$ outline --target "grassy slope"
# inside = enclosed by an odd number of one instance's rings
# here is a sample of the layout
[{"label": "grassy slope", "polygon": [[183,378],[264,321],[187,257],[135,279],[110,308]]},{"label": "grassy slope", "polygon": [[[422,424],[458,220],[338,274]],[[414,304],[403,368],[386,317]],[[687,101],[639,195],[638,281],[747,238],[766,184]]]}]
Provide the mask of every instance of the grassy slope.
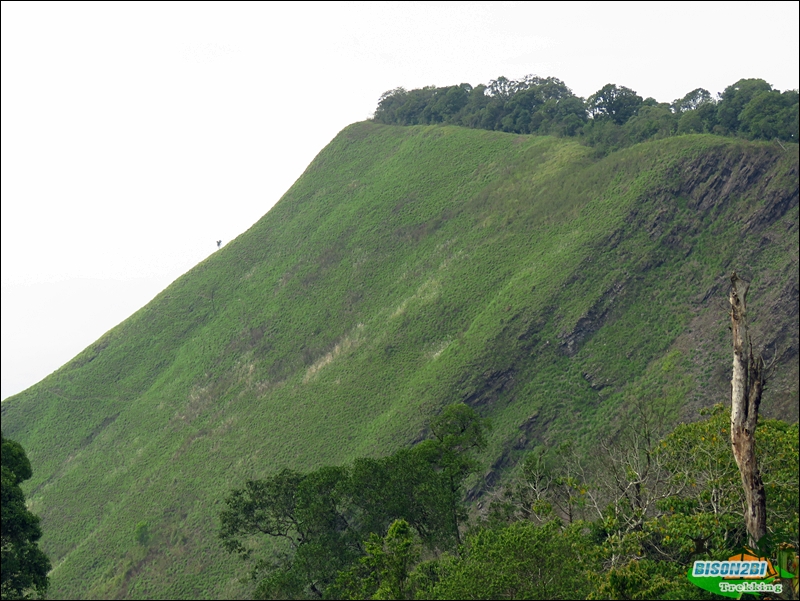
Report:
[{"label": "grassy slope", "polygon": [[[214,537],[222,498],[228,489],[286,466],[304,469],[390,451],[424,436],[423,423],[443,404],[465,399],[496,424],[487,461],[489,483],[528,448],[573,436],[583,446],[612,427],[632,398],[665,402],[675,419],[690,419],[698,407],[725,399],[728,359],[724,277],[735,267],[753,279],[754,333],[779,351],[779,374],[764,407],[771,414],[797,420],[798,150],[707,136],[684,136],[633,147],[598,161],[574,141],[447,127],[393,127],[361,122],[345,129],[312,163],[286,196],[253,228],[186,274],[150,303],[43,382],[2,404],[3,432],[25,446],[35,471],[28,488],[34,511],[43,517],[44,545],[54,564],[53,597],[217,597],[242,595],[237,563],[222,553]],[[145,547],[134,542],[134,527],[147,521],[151,540]]]}]

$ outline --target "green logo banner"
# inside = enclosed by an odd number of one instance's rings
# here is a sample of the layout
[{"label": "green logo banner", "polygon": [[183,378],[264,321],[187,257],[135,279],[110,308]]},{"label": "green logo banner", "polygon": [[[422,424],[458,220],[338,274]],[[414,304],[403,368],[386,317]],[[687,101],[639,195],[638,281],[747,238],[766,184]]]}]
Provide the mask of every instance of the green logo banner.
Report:
[{"label": "green logo banner", "polygon": [[[774,582],[778,575],[771,562],[767,559],[745,554],[740,554],[723,561],[695,561],[688,575],[688,579],[697,586],[707,591],[723,596],[733,598],[740,598],[743,593],[762,593],[781,594],[784,586],[779,582]],[[787,573],[784,577],[793,576]]]}]

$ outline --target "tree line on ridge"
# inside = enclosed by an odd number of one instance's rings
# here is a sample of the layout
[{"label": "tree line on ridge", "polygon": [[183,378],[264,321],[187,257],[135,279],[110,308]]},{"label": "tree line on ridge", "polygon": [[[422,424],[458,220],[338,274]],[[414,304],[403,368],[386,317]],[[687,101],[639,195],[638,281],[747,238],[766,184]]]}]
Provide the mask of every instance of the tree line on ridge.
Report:
[{"label": "tree line on ridge", "polygon": [[644,141],[689,133],[709,133],[763,140],[798,142],[798,90],[779,92],[763,79],[742,79],[729,86],[716,99],[704,88],[695,89],[671,103],[659,102],[652,98],[644,99],[632,89],[608,83],[587,99],[579,98],[559,78],[528,75],[516,81],[502,77],[474,87],[467,83],[443,87],[430,86],[409,90],[400,87],[387,91],[380,98],[373,118],[378,123],[401,125],[447,124],[521,134],[535,134],[576,137],[603,153]]}]

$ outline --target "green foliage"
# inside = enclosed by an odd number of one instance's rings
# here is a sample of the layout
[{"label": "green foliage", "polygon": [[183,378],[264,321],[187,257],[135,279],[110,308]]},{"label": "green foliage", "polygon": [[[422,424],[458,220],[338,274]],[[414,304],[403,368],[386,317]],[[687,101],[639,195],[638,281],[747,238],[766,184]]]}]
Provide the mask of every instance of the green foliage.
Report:
[{"label": "green foliage", "polygon": [[583,525],[578,523],[565,528],[556,519],[539,526],[531,523],[517,522],[498,530],[488,529],[479,530],[466,540],[464,550],[460,556],[442,559],[439,569],[439,580],[428,593],[432,599],[566,599],[585,598],[592,589],[592,573],[599,569],[598,556],[583,534]]},{"label": "green foliage", "polygon": [[44,597],[49,585],[48,573],[51,567],[49,559],[39,547],[38,542],[42,535],[38,517],[28,511],[20,484],[33,476],[32,467],[21,444],[1,436],[0,440],[2,463],[0,469],[0,493],[2,497],[2,533],[0,544],[2,550],[0,592],[3,599],[23,599]]},{"label": "green foliage", "polygon": [[445,500],[451,520],[450,531],[456,536],[456,541],[460,543],[460,524],[466,519],[466,513],[461,503],[465,478],[478,469],[479,465],[472,452],[486,449],[485,431],[490,429],[490,423],[480,418],[472,408],[463,403],[457,403],[446,407],[429,425],[434,438],[421,444],[417,448],[420,453],[427,457],[433,467],[439,471],[445,484]]},{"label": "green foliage", "polygon": [[[747,541],[743,516],[745,506],[743,489],[730,446],[730,413],[718,405],[709,419],[689,424],[681,425],[661,442],[659,453],[678,491],[658,503],[663,513],[649,526],[657,536],[660,548],[677,559],[687,560],[700,548],[730,554],[745,545]],[[766,492],[768,516],[768,530],[787,542],[798,544],[800,484],[796,467],[800,453],[797,424],[791,425],[775,420],[761,419],[756,434],[758,459]]]},{"label": "green foliage", "polygon": [[486,446],[485,431],[490,428],[488,421],[480,418],[474,409],[463,403],[456,403],[448,406],[437,416],[431,422],[429,427],[435,439],[435,443],[443,452],[453,456],[464,457],[472,450],[483,450]]},{"label": "green foliage", "polygon": [[357,458],[351,465],[349,491],[354,507],[358,508],[357,519],[363,533],[384,533],[394,519],[402,519],[411,524],[427,544],[434,545],[439,541],[454,537],[453,524],[451,520],[449,482],[441,472],[437,472],[431,462],[431,454],[422,451],[427,448],[419,446],[409,449],[402,449],[382,459]]},{"label": "green foliage", "polygon": [[[747,542],[743,513],[745,506],[742,485],[730,446],[730,413],[717,405],[706,420],[681,425],[661,439],[656,438],[657,413],[644,413],[622,431],[611,448],[599,445],[598,461],[577,460],[565,446],[553,450],[551,458],[541,452],[529,454],[517,480],[493,506],[487,525],[495,529],[520,520],[546,524],[553,514],[571,517],[576,506],[591,523],[585,540],[607,567],[598,571],[590,599],[668,599],[705,598],[686,579],[686,569],[694,559],[725,559],[737,553]],[[798,425],[762,418],[757,430],[758,458],[767,490],[769,539],[761,553],[776,560],[781,543],[797,548],[800,517],[798,513],[800,483],[796,467],[800,456]]]},{"label": "green foliage", "polygon": [[710,93],[705,88],[698,88],[685,95],[682,99],[678,99],[674,101],[672,107],[675,112],[680,114],[688,112],[695,111],[703,105],[713,104],[713,99]]},{"label": "green foliage", "polygon": [[271,558],[260,556],[252,563],[251,577],[258,581],[257,594],[260,598],[283,598],[289,589],[291,597],[307,589],[318,594],[338,571],[346,566],[357,556],[359,539],[349,526],[343,482],[348,474],[340,468],[324,467],[308,474],[301,474],[285,469],[269,479],[247,482],[245,488],[232,491],[226,501],[228,507],[220,515],[221,524],[220,537],[226,550],[240,554],[245,559],[249,559],[256,548],[263,547],[263,540],[252,540],[255,535],[276,538],[284,544],[273,551]]},{"label": "green foliage", "polygon": [[[419,562],[421,550],[408,524],[396,521],[384,539],[372,534],[363,557],[340,575],[326,594],[332,598],[428,598],[437,599],[572,598],[609,599],[708,599],[716,597],[698,589],[685,577],[693,559],[726,558],[734,554],[746,538],[743,526],[741,485],[729,445],[729,414],[718,406],[707,420],[681,426],[661,440],[650,440],[658,415],[643,408],[638,420],[629,424],[630,436],[617,439],[616,463],[597,462],[590,470],[579,464],[567,444],[555,450],[553,463],[541,453],[530,454],[523,465],[522,477],[505,502],[496,504],[489,520],[471,530],[457,555],[445,554],[436,559]],[[769,505],[770,521],[778,523],[777,540],[796,541],[796,530],[788,536],[779,524],[798,522],[797,506],[798,476],[795,469],[798,453],[797,425],[764,419],[759,427],[758,438],[765,479],[777,493]],[[619,506],[613,511],[601,511],[603,480],[611,480],[621,489],[652,487],[658,502],[643,513],[635,528],[620,528]],[[567,512],[558,502],[573,495],[585,495],[599,512],[592,523],[578,520],[566,527],[552,514]],[[646,479],[631,453],[655,465],[653,477]],[[773,544],[762,552],[776,559],[779,547]],[[623,464],[624,472],[612,471]]]},{"label": "green foliage", "polygon": [[721,95],[718,111],[718,120],[720,127],[729,132],[737,132],[740,127],[740,115],[750,101],[761,92],[768,92],[772,89],[771,85],[761,79],[742,79],[727,87]]},{"label": "green foliage", "polygon": [[677,134],[703,133],[707,131],[707,127],[702,118],[699,111],[689,111],[681,114],[678,121]]},{"label": "green foliage", "polygon": [[410,525],[405,520],[396,520],[389,528],[384,539],[372,532],[364,545],[366,553],[351,568],[338,574],[336,582],[326,591],[326,598],[357,599],[414,599],[415,587],[411,572],[421,556],[421,548]]},{"label": "green foliage", "polygon": [[608,84],[587,99],[588,110],[594,119],[600,121],[609,120],[618,125],[623,125],[636,115],[643,103],[642,98],[631,89],[613,84]]},{"label": "green foliage", "polygon": [[411,568],[419,560],[420,550],[414,539],[414,533],[406,522],[397,519],[390,527],[383,541],[373,536],[370,542],[366,544],[366,557],[361,560],[376,576],[378,587],[372,598],[379,599],[403,599],[410,598],[408,583]]},{"label": "green foliage", "polygon": [[517,81],[501,77],[473,88],[468,84],[443,88],[429,87],[408,91],[400,87],[381,95],[374,117],[380,123],[406,125],[446,123],[484,129],[526,134],[544,134],[580,137],[582,141],[595,148],[598,156],[644,141],[660,139],[678,134],[707,133],[738,135],[752,139],[798,141],[798,121],[799,107],[796,89],[781,93],[761,79],[743,79],[726,88],[717,103],[706,89],[698,88],[671,103],[659,103],[651,98],[644,100],[631,89],[609,83],[585,100],[576,97],[562,81],[552,77],[544,78],[529,75]]},{"label": "green foliage", "polygon": [[474,88],[468,84],[441,88],[431,86],[418,90],[407,91],[402,88],[388,91],[381,96],[374,118],[381,123],[408,125],[445,123],[477,128],[525,134],[534,133],[557,135],[575,135],[587,120],[585,105],[562,81],[552,77],[544,78],[530,75],[516,81],[501,77]]},{"label": "green foliage", "polygon": [[644,558],[631,561],[622,566],[613,568],[602,575],[589,599],[619,599],[642,600],[673,599],[714,599],[719,597],[702,590],[690,583],[686,577],[687,570],[685,565],[671,562]]},{"label": "green foliage", "polygon": [[677,134],[678,116],[665,105],[657,106],[641,106],[636,116],[630,118],[625,124],[624,129],[627,139],[635,143],[665,138]]},{"label": "green foliage", "polygon": [[752,139],[777,139],[789,142],[798,140],[798,94],[796,90],[786,91],[782,93],[776,90],[758,92],[745,106],[739,115],[740,127],[740,132]]},{"label": "green foliage", "polygon": [[[260,598],[280,598],[310,593],[322,595],[341,571],[333,589],[353,593],[354,571],[346,569],[365,551],[360,542],[365,541],[366,556],[359,563],[370,575],[361,577],[375,583],[377,598],[388,598],[403,591],[409,564],[416,556],[413,550],[411,525],[430,547],[448,547],[459,538],[459,525],[467,517],[463,505],[463,480],[477,469],[471,451],[485,448],[484,430],[487,424],[472,409],[462,404],[447,406],[430,424],[434,438],[381,460],[358,459],[348,468],[323,467],[305,475],[286,469],[267,479],[247,482],[244,488],[233,490],[226,500],[227,507],[220,515],[221,527],[219,535],[226,550],[251,561],[251,577],[258,582],[256,592]],[[264,535],[285,543],[277,550],[273,547],[271,557],[263,555]],[[378,537],[387,525],[389,530],[384,542]]]}]

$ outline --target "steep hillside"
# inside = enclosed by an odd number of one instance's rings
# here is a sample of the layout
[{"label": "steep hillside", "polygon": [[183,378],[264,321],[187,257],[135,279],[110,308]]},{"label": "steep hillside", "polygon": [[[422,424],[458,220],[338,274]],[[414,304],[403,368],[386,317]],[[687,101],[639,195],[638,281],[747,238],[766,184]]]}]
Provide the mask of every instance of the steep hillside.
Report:
[{"label": "steep hillside", "polygon": [[583,449],[611,431],[633,398],[664,404],[675,421],[695,419],[699,408],[727,399],[730,366],[725,284],[732,269],[753,282],[749,302],[754,337],[777,362],[762,411],[794,422],[798,417],[798,148],[701,135],[681,136],[631,147],[597,161],[577,141],[448,127],[395,127],[366,122],[347,127],[317,157],[281,201],[248,231],[200,264],[50,377],[2,404],[3,432],[26,448],[35,473],[26,490],[44,526],[43,547],[53,560],[52,597],[212,598],[242,596],[241,566],[224,554],[216,537],[217,517],[226,490],[286,466],[303,469],[386,453],[425,437],[424,424],[445,404],[463,400],[494,420],[484,482],[474,482],[473,495],[496,482],[529,449],[571,438]]}]

